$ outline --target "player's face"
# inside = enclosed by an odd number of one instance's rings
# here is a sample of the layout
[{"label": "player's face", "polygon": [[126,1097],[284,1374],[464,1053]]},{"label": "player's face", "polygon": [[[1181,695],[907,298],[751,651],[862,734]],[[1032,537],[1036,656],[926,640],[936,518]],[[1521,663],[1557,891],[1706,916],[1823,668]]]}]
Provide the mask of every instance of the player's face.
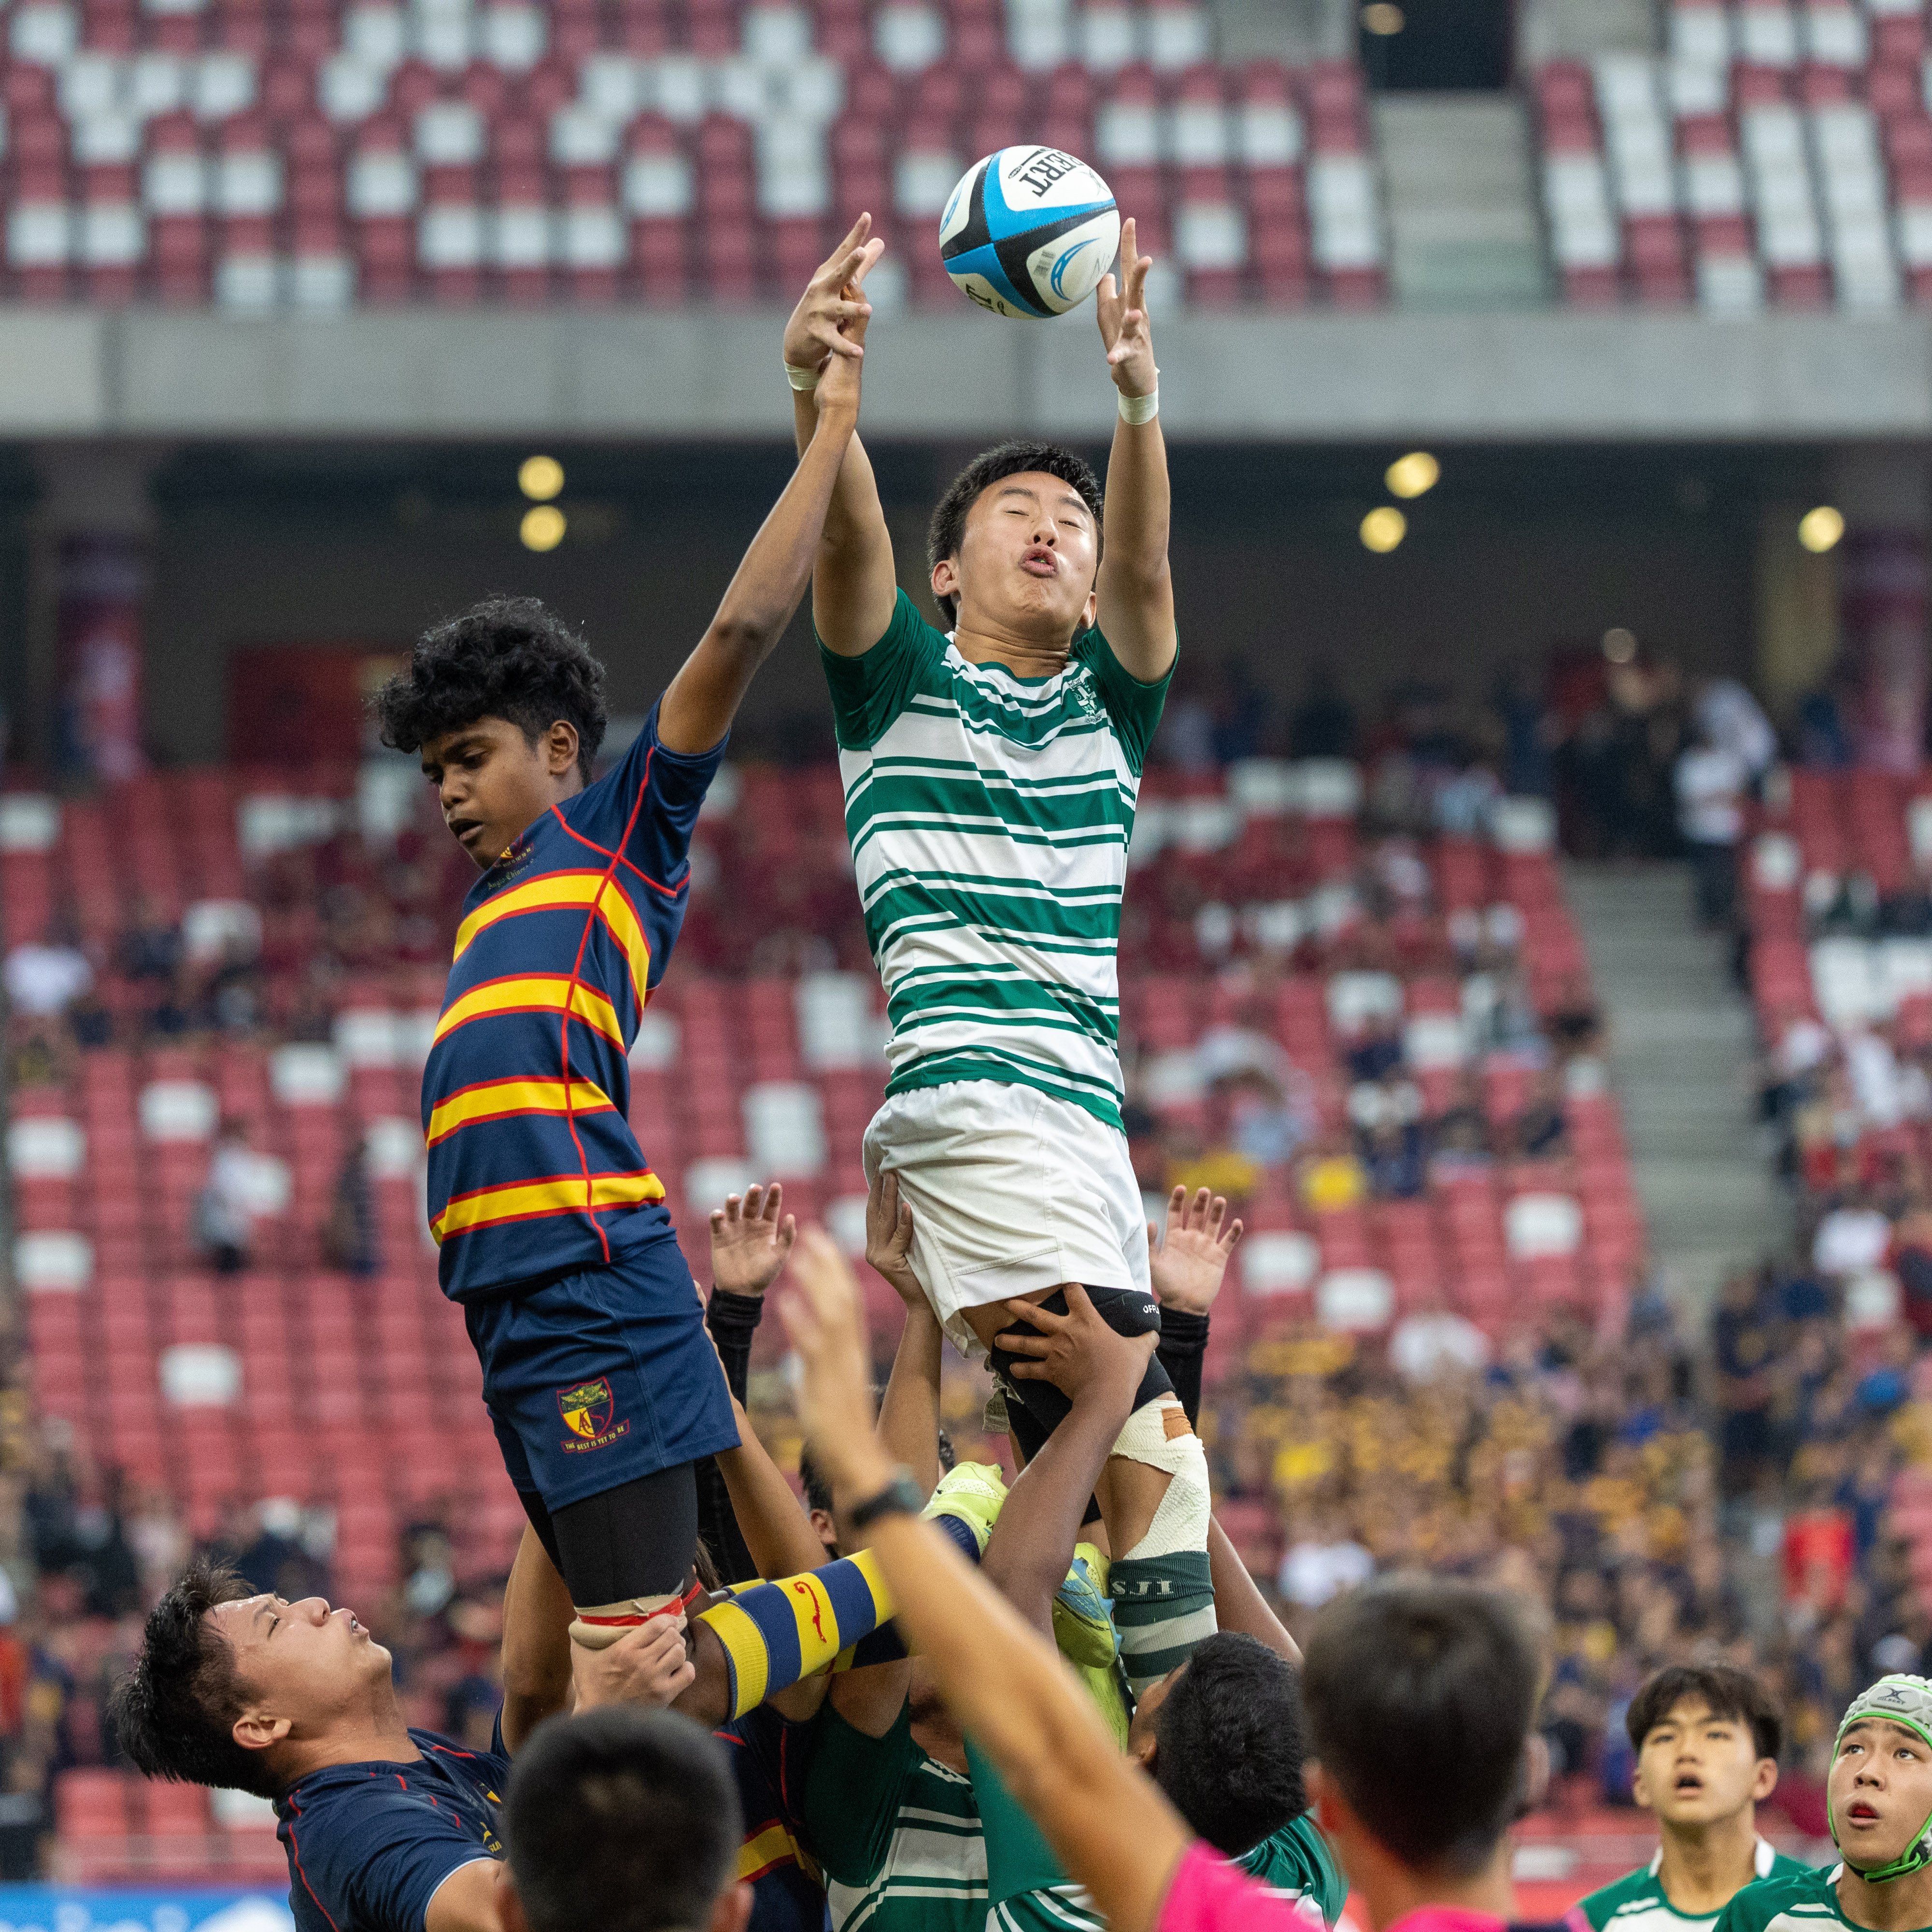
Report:
[{"label": "player's face", "polygon": [[1766,1793],[1758,1788],[1766,1776],[1749,1724],[1742,1718],[1714,1715],[1702,1699],[1688,1698],[1679,1701],[1647,1734],[1640,1751],[1635,1780],[1636,1802],[1667,1822],[1680,1826],[1708,1825],[1748,1808]]},{"label": "player's face", "polygon": [[574,728],[560,721],[531,744],[520,727],[507,719],[487,716],[424,742],[420,748],[422,768],[437,792],[439,804],[450,831],[479,868],[488,868],[521,832],[562,797],[576,790],[577,734]]},{"label": "player's face", "polygon": [[1838,1748],[1828,1778],[1828,1795],[1840,1849],[1850,1862],[1862,1870],[1886,1864],[1904,1854],[1932,1814],[1932,1750],[1915,1732],[1882,1719],[1870,1718],[1852,1726]]},{"label": "player's face", "polygon": [[1187,1665],[1184,1662],[1156,1682],[1136,1701],[1130,1725],[1127,1748],[1129,1753],[1145,1766],[1151,1762],[1155,1748],[1155,1729],[1158,1713]]},{"label": "player's face", "polygon": [[1023,472],[1001,480],[982,491],[968,512],[957,558],[943,561],[934,572],[934,590],[958,597],[961,621],[971,628],[975,619],[1028,634],[1048,632],[1057,640],[1068,640],[1091,616],[1090,603],[1096,575],[1099,532],[1091,512],[1072,486],[1045,472]]},{"label": "player's face", "polygon": [[248,1689],[250,1706],[290,1720],[292,1736],[310,1734],[346,1706],[361,1702],[371,1684],[388,1681],[392,1657],[347,1608],[333,1608],[319,1595],[292,1602],[270,1593],[219,1606],[208,1613],[233,1650],[238,1674]]}]

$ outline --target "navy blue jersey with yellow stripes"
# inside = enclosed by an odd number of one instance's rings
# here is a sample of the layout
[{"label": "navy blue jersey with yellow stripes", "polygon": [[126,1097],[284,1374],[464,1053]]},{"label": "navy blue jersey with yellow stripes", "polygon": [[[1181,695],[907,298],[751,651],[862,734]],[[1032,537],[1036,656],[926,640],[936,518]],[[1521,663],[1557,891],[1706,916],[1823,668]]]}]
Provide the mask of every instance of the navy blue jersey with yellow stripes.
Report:
[{"label": "navy blue jersey with yellow stripes", "polygon": [[825,1896],[815,1864],[800,1845],[798,1786],[812,1731],[808,1726],[788,1723],[769,1706],[762,1706],[720,1727],[714,1734],[724,1744],[741,1803],[745,1831],[738,1858],[737,1878],[753,1887],[753,1906],[747,1932],[822,1932],[826,1917]]},{"label": "navy blue jersey with yellow stripes", "polygon": [[724,746],[694,757],[668,752],[658,741],[656,706],[643,731],[610,772],[528,826],[478,880],[466,901],[445,998],[424,1074],[422,1111],[428,1150],[428,1211],[445,1293],[462,1301],[537,1276],[608,1264],[616,1253],[668,1228],[662,1188],[628,1126],[628,1050],[650,990],[661,980],[687,907],[690,835]]}]

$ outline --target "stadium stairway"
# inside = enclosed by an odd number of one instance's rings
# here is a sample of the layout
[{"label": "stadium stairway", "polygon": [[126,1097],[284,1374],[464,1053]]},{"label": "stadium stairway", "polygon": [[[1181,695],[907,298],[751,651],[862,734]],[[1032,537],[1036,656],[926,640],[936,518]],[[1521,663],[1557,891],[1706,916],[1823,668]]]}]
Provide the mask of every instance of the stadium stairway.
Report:
[{"label": "stadium stairway", "polygon": [[1782,1249],[1790,1239],[1789,1211],[1768,1172],[1751,1111],[1753,1036],[1750,1012],[1727,973],[1724,942],[1694,928],[1686,868],[1666,864],[1636,870],[1573,863],[1565,867],[1565,890],[1587,950],[1608,1024],[1611,1071],[1623,1109],[1636,1184],[1666,1286],[1679,1306],[1703,1306],[1730,1268]]},{"label": "stadium stairway", "polygon": [[1372,112],[1388,205],[1394,285],[1400,302],[1418,308],[1488,309],[1540,304],[1549,296],[1543,228],[1538,210],[1534,140],[1522,102],[1513,95],[1390,94],[1375,99]]}]

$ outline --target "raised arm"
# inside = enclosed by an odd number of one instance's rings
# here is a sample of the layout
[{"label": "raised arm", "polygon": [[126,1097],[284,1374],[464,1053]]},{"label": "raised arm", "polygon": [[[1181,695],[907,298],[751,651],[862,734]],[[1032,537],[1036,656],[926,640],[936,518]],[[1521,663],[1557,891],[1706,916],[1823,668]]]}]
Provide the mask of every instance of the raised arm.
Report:
[{"label": "raised arm", "polygon": [[1063,1317],[1023,1302],[1009,1303],[1010,1312],[1040,1332],[1007,1337],[1006,1346],[1018,1357],[1012,1372],[1022,1378],[1048,1380],[1072,1401],[1072,1408],[1010,1490],[985,1551],[981,1570],[1034,1629],[1051,1637],[1052,1600],[1069,1568],[1084,1512],[1114,1443],[1126,1420],[1154,1339],[1151,1334],[1132,1338],[1116,1334],[1095,1312],[1084,1288],[1073,1284],[1066,1290],[1070,1312]]},{"label": "raised arm", "polygon": [[[812,572],[814,625],[826,647],[840,656],[861,656],[882,637],[892,618],[896,596],[896,569],[891,540],[869,460],[856,432],[845,445],[833,497],[824,520]],[[802,458],[815,440],[820,424],[812,387],[798,388],[817,371],[820,388],[834,362],[851,356],[869,310],[860,293],[866,276],[884,251],[884,242],[870,237],[871,216],[864,214],[810,281],[786,327],[783,358],[794,386],[795,434]]]},{"label": "raised arm", "polygon": [[1136,224],[1131,218],[1124,226],[1121,240],[1124,287],[1109,274],[1096,291],[1096,312],[1111,374],[1121,399],[1106,478],[1097,622],[1124,669],[1141,682],[1156,682],[1171,669],[1177,653],[1175,617],[1168,556],[1170,490],[1164,440],[1157,415],[1147,413],[1158,384],[1144,297],[1145,280],[1153,259],[1137,254]]},{"label": "raised arm", "polygon": [[[670,752],[692,754],[711,749],[724,736],[756,670],[779,640],[799,604],[810,575],[842,460],[855,432],[859,410],[860,362],[857,355],[836,357],[813,394],[816,433],[788,484],[749,548],[706,633],[664,694],[658,721],[658,740]],[[862,350],[868,309],[849,324],[850,345]]]},{"label": "raised arm", "polygon": [[[890,1586],[902,1628],[926,1658],[950,1707],[989,1756],[1074,1879],[1086,1886],[1112,1932],[1150,1932],[1190,1838],[1186,1826],[1157,1788],[1122,1755],[1090,1697],[1039,1633],[962,1556],[942,1533],[908,1514],[882,1516],[872,1527],[873,1552]],[[805,1369],[801,1408],[815,1457],[848,1504],[863,1501],[884,1490],[894,1470],[872,1426],[869,1378],[856,1282],[829,1237],[811,1229],[802,1235],[793,1268],[800,1291],[781,1310]]]}]

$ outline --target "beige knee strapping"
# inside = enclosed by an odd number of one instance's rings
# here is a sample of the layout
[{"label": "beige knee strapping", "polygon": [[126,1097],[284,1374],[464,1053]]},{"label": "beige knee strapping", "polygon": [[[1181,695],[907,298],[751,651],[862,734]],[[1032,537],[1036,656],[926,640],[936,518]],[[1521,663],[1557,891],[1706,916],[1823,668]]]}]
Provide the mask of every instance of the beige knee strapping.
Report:
[{"label": "beige knee strapping", "polygon": [[1129,1560],[1162,1556],[1181,1551],[1205,1550],[1212,1500],[1203,1445],[1188,1425],[1178,1399],[1169,1394],[1143,1405],[1130,1416],[1109,1453],[1166,1473],[1171,1479],[1144,1537],[1124,1556]]}]

